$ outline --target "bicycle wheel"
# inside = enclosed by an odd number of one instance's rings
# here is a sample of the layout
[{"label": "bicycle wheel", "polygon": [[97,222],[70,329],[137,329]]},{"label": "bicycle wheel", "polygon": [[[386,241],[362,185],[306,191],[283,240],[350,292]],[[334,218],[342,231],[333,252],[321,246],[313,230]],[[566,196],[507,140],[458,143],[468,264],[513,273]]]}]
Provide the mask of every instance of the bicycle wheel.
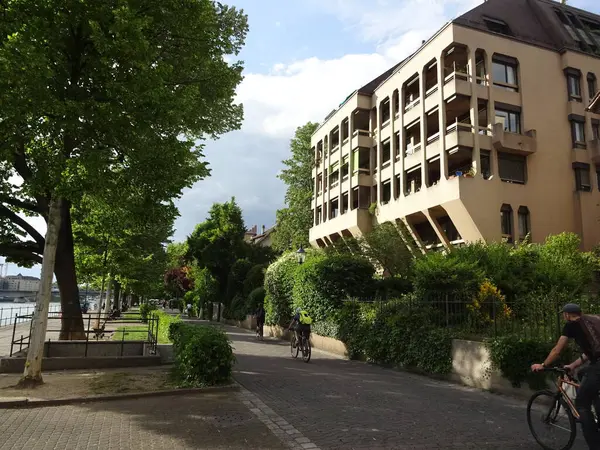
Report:
[{"label": "bicycle wheel", "polygon": [[311,357],[311,346],[309,338],[304,337],[303,340],[302,352],[303,360],[306,364],[310,361]]},{"label": "bicycle wheel", "polygon": [[559,393],[548,391],[540,391],[533,394],[528,403],[527,410],[527,419],[530,430],[533,436],[540,446],[547,450],[567,450],[571,448],[576,437],[576,421],[570,409],[565,404]]},{"label": "bicycle wheel", "polygon": [[297,358],[300,350],[299,345],[294,346],[296,339],[293,335],[290,341],[290,349],[292,358]]}]

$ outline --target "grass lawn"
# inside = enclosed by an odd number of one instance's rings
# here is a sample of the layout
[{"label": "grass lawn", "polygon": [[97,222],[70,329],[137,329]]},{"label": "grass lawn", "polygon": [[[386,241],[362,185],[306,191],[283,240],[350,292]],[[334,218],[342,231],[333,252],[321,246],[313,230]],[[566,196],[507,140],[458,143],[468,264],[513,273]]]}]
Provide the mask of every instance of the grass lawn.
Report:
[{"label": "grass lawn", "polygon": [[[132,325],[118,328],[113,334],[112,340],[116,341],[125,340],[148,340],[148,325]],[[171,343],[168,338],[168,334],[159,332],[158,341],[159,344],[169,344]]]}]

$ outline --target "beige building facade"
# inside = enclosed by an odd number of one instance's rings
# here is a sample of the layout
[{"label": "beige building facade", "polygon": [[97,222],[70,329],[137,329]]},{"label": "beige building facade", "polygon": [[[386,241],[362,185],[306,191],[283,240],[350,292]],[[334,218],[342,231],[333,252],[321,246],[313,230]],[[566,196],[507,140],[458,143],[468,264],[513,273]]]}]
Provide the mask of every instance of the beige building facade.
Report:
[{"label": "beige building facade", "polygon": [[600,105],[597,95],[600,72],[600,17],[550,0],[489,0],[446,25],[411,56],[350,95],[320,126],[311,139],[315,154],[313,210],[314,224],[310,231],[311,245],[324,247],[344,237],[365,234],[377,223],[404,221],[420,248],[442,248],[480,240],[517,242],[529,235],[533,242],[542,242],[548,235],[568,231],[579,233],[585,250],[600,243]]}]

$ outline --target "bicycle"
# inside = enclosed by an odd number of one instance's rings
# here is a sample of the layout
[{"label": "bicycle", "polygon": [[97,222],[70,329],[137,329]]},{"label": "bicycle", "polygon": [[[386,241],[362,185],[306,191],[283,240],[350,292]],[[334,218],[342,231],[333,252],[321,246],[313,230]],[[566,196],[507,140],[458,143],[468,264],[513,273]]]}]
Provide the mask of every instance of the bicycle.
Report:
[{"label": "bicycle", "polygon": [[297,340],[296,339],[296,335],[297,334],[293,333],[290,343],[290,349],[292,358],[297,358],[301,349],[302,353],[302,358],[305,363],[309,363],[311,356],[311,348],[310,339],[303,332],[301,335],[301,345],[295,345]]},{"label": "bicycle", "polygon": [[[576,437],[577,431],[576,425],[580,422],[580,416],[576,408],[572,398],[566,390],[570,387],[578,390],[579,385],[567,370],[560,368],[546,368],[544,372],[552,372],[559,375],[555,383],[557,390],[553,391],[548,389],[539,391],[533,394],[528,403],[527,410],[527,420],[531,433],[540,446],[546,450],[568,450],[572,447]],[[539,418],[545,426],[547,435],[549,430],[556,429],[561,436],[561,440],[564,444],[548,445],[543,438],[544,436],[534,430],[534,426],[537,422],[535,419],[534,413],[542,413]]]}]

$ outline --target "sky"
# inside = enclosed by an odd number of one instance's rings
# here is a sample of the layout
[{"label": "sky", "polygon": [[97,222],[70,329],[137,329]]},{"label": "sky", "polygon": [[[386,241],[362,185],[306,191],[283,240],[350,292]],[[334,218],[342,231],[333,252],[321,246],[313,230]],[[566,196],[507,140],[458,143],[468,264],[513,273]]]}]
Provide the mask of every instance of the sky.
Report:
[{"label": "sky", "polygon": [[[479,4],[482,0],[297,0],[293,1],[269,0],[223,0],[228,4],[241,8],[248,14],[250,30],[244,48],[239,57],[244,63],[244,79],[238,88],[236,102],[244,104],[244,122],[240,130],[226,134],[216,141],[207,142],[203,153],[212,171],[211,176],[186,190],[177,203],[180,213],[176,223],[175,241],[182,241],[192,232],[196,224],[204,221],[213,202],[224,202],[234,197],[243,210],[246,225],[249,229],[254,225],[271,227],[274,223],[276,210],[283,207],[285,185],[276,177],[282,166],[281,161],[289,156],[289,142],[296,128],[310,121],[319,122],[352,92],[413,52],[445,23]],[[596,0],[569,0],[569,5],[600,13],[600,3]],[[11,265],[8,273],[39,276],[40,266],[25,270]],[[28,219],[40,232],[46,232],[42,219]]]}]

